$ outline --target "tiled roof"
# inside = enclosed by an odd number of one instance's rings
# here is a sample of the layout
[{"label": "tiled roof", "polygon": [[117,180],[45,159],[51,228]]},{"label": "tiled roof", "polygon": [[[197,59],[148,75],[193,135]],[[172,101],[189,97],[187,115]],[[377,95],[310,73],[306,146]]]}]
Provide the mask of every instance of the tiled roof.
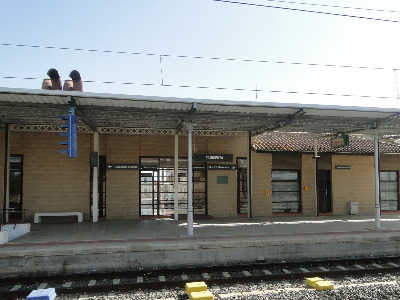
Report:
[{"label": "tiled roof", "polygon": [[[296,152],[314,152],[314,135],[307,133],[298,133],[276,132],[268,132],[254,138],[252,144],[253,149],[257,151],[273,151]],[[331,144],[331,138],[318,138],[318,152],[352,153],[362,154],[373,153],[374,151],[374,140],[355,136],[350,136],[350,143],[348,147],[332,149]],[[400,146],[394,143],[380,142],[380,153],[400,153]]]}]

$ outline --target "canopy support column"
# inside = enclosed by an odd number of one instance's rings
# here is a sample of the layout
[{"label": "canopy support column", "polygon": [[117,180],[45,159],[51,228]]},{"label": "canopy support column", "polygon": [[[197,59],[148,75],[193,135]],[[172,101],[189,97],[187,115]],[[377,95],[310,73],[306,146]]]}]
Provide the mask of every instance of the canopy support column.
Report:
[{"label": "canopy support column", "polygon": [[318,152],[318,139],[316,136],[314,139],[314,157],[313,157],[315,160],[315,203],[316,211],[315,211],[317,218],[319,215],[319,210],[318,187],[318,157],[319,159]]},{"label": "canopy support column", "polygon": [[187,171],[188,175],[188,191],[187,196],[188,200],[187,207],[187,235],[189,236],[193,236],[193,191],[192,193],[193,187],[193,180],[192,161],[193,157],[192,152],[192,138],[193,124],[189,123],[187,124],[188,142],[188,167]]},{"label": "canopy support column", "polygon": [[9,136],[9,124],[5,124],[4,143],[4,168],[3,195],[3,207],[2,224],[6,224],[8,221],[9,215],[7,210],[9,207],[9,183],[10,161],[10,157]]},{"label": "canopy support column", "polygon": [[380,229],[381,228],[380,221],[381,208],[380,197],[380,176],[379,155],[380,157],[379,150],[379,142],[377,134],[375,134],[374,137],[374,160],[375,180],[375,219],[376,229]]},{"label": "canopy support column", "polygon": [[98,222],[98,218],[99,212],[98,207],[99,203],[98,182],[98,177],[99,151],[99,134],[98,132],[94,132],[93,146],[94,152],[97,155],[96,164],[93,168],[93,173],[92,194],[93,200],[92,209],[92,213],[93,221],[94,223]]},{"label": "canopy support column", "polygon": [[179,137],[178,132],[177,130],[175,133],[175,143],[174,152],[175,150],[174,157],[174,219],[178,221],[179,215],[179,207],[178,196],[179,196],[178,192],[179,192],[178,180],[179,164],[178,166],[179,158],[178,154],[179,152],[179,145],[178,141]]},{"label": "canopy support column", "polygon": [[251,138],[251,133],[249,130],[248,135],[248,155],[247,164],[248,162],[247,169],[247,188],[248,208],[248,217],[249,219],[252,218],[252,176],[251,178],[252,171],[251,173],[252,160],[251,145],[252,147]]}]

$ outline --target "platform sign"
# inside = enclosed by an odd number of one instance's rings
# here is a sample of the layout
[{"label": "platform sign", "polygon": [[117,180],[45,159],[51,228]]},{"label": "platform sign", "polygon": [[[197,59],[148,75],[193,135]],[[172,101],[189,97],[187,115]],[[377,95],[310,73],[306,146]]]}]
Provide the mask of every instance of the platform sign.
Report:
[{"label": "platform sign", "polygon": [[237,166],[235,165],[224,165],[215,164],[211,165],[208,165],[208,170],[236,170],[237,168]]},{"label": "platform sign", "polygon": [[233,162],[233,154],[201,154],[198,153],[194,154],[194,161],[199,162],[212,162],[210,161],[219,162]]},{"label": "platform sign", "polygon": [[344,170],[349,170],[350,168],[350,166],[348,165],[337,165],[336,164],[335,169]]},{"label": "platform sign", "polygon": [[349,135],[343,134],[331,139],[331,145],[332,149],[340,148],[349,146],[350,142]]},{"label": "platform sign", "polygon": [[138,170],[138,164],[107,164],[107,170]]}]

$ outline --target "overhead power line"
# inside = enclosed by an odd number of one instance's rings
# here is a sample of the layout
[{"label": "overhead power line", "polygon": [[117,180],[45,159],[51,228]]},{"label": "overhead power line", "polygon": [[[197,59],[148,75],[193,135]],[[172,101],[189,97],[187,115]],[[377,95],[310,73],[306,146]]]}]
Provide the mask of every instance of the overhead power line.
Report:
[{"label": "overhead power line", "polygon": [[311,13],[326,15],[345,17],[360,19],[378,21],[394,23],[400,23],[400,21],[398,20],[394,20],[379,18],[368,17],[337,13],[318,11],[304,9],[294,8],[284,7],[271,5],[267,5],[252,3],[235,1],[227,0],[210,0],[213,1],[223,3],[241,5],[252,6],[256,7],[271,8],[280,9],[289,11],[293,11]]},{"label": "overhead power line", "polygon": [[[87,80],[83,80],[83,83],[102,84],[130,85],[135,86],[146,86],[161,87],[182,88],[186,88],[208,90],[220,90],[231,91],[258,92],[287,94],[302,95],[325,96],[348,97],[358,98],[375,99],[394,99],[394,97],[384,96],[363,95],[345,94],[326,93],[314,92],[285,91],[277,90],[264,90],[256,88],[257,89],[236,88],[220,87],[202,86],[182,85],[178,85],[154,83],[121,82],[113,81],[103,81]],[[7,79],[30,80],[43,80],[43,78],[25,77],[7,76],[3,76],[2,79]]]},{"label": "overhead power line", "polygon": [[132,55],[151,56],[163,58],[193,59],[199,59],[219,61],[245,62],[260,63],[283,64],[293,65],[308,66],[326,67],[345,68],[366,69],[375,70],[393,70],[393,68],[380,67],[366,66],[344,65],[330,64],[308,63],[304,62],[284,61],[265,60],[247,59],[234,58],[212,57],[199,56],[179,55],[170,54],[150,53],[137,52],[121,51],[110,50],[92,49],[76,48],[64,47],[50,46],[32,45],[22,44],[0,43],[0,46],[4,46],[23,47],[27,48],[48,49],[71,51],[86,52],[94,52],[112,54],[125,54]]},{"label": "overhead power line", "polygon": [[359,7],[341,6],[337,5],[321,4],[316,3],[298,2],[294,1],[276,0],[265,0],[263,1],[282,3],[292,4],[303,5],[332,8],[348,9],[359,10],[371,11],[389,13],[398,13],[398,11],[390,10],[379,9],[367,8]]}]

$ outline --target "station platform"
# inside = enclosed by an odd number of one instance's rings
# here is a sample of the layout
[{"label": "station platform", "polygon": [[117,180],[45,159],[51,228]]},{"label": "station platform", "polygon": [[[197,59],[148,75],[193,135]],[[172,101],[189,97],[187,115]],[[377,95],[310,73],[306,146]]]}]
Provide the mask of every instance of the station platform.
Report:
[{"label": "station platform", "polygon": [[254,263],[263,259],[265,262],[384,255],[398,255],[400,251],[400,214],[385,214],[381,216],[380,229],[376,229],[375,216],[324,216],[314,217],[292,216],[277,216],[262,218],[216,218],[194,221],[193,236],[187,236],[186,220],[158,219],[107,220],[97,222],[67,223],[50,223],[32,224],[29,233],[0,246],[0,276],[59,274],[83,272],[121,271],[186,266],[233,264],[234,263]]}]

